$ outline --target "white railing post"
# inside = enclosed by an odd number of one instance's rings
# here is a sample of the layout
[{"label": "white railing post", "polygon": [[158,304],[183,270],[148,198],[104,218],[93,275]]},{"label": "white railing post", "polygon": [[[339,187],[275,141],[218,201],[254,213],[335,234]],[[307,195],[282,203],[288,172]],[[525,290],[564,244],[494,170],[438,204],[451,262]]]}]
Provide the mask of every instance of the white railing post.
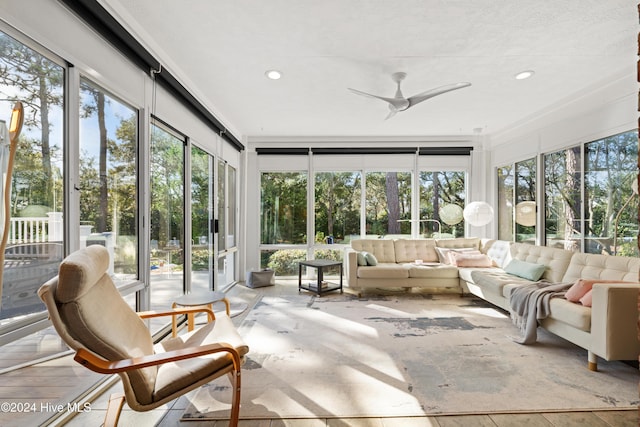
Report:
[{"label": "white railing post", "polygon": [[63,216],[62,212],[47,212],[48,218],[48,241],[63,241]]}]

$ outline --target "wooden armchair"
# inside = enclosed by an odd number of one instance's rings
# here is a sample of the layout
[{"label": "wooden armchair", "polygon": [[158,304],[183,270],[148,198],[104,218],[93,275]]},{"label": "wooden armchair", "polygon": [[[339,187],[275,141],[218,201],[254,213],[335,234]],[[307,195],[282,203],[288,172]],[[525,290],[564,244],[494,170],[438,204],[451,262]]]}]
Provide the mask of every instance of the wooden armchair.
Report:
[{"label": "wooden armchair", "polygon": [[61,337],[76,353],[74,360],[93,371],[106,374],[118,373],[123,382],[124,396],[111,396],[104,425],[117,425],[124,398],[134,411],[149,411],[225,374],[229,374],[233,392],[230,419],[230,426],[238,424],[241,385],[240,374],[244,356],[249,351],[228,316],[217,316],[215,320],[190,333],[163,341],[154,348],[151,334],[142,319],[154,317],[201,312],[213,315],[208,308],[187,308],[156,312],[135,313],[120,295],[107,272],[109,257],[108,251],[103,246],[93,245],[68,256],[60,265],[59,274],[41,287],[37,293],[46,304],[52,323]]}]

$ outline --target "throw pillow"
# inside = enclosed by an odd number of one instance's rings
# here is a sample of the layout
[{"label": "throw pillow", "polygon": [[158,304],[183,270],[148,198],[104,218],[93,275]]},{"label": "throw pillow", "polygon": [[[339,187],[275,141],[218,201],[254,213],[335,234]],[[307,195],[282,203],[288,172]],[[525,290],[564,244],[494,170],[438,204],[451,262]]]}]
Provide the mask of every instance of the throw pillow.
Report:
[{"label": "throw pillow", "polygon": [[360,266],[366,266],[367,264],[366,257],[366,253],[368,252],[362,251],[358,252],[357,253],[357,264]]},{"label": "throw pillow", "polygon": [[578,279],[567,291],[565,294],[565,298],[569,301],[574,302],[579,302],[580,300],[586,293],[591,291],[594,282],[591,280],[582,279]]},{"label": "throw pillow", "polygon": [[370,266],[375,266],[379,263],[378,262],[375,256],[371,253],[369,253],[367,252],[365,256],[367,263]]},{"label": "throw pillow", "polygon": [[459,267],[475,267],[484,268],[493,266],[493,262],[487,255],[479,253],[478,254],[464,253],[451,252],[452,265],[455,265]]},{"label": "throw pillow", "polygon": [[589,279],[584,279],[582,278],[577,280],[569,289],[565,294],[565,298],[569,301],[574,302],[580,302],[583,297],[590,291],[595,283],[633,283],[620,280]]},{"label": "throw pillow", "polygon": [[592,290],[590,290],[579,300],[582,305],[587,307],[591,307],[592,305]]},{"label": "throw pillow", "polygon": [[439,261],[442,264],[450,264],[449,255],[448,255],[451,250],[447,248],[443,248],[435,247],[436,251],[438,255]]},{"label": "throw pillow", "polygon": [[451,257],[451,253],[474,253],[479,254],[480,252],[475,248],[445,248],[437,247],[435,248],[439,258],[439,262],[443,264],[453,264],[453,261]]},{"label": "throw pillow", "polygon": [[546,267],[545,265],[527,262],[516,259],[512,259],[504,268],[505,272],[519,277],[534,281],[538,281],[543,275],[545,271]]}]

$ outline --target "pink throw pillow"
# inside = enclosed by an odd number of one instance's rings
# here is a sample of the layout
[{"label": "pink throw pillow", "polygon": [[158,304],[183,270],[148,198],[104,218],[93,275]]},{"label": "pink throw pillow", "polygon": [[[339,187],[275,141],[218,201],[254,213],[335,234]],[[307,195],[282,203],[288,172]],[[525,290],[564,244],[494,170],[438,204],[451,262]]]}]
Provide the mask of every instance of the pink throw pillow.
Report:
[{"label": "pink throw pillow", "polygon": [[582,305],[587,307],[591,307],[592,305],[592,290],[590,290],[579,300]]},{"label": "pink throw pillow", "polygon": [[480,267],[478,268],[492,267],[493,265],[492,261],[487,255],[479,253],[462,253],[450,252],[451,264],[460,267]]},{"label": "pink throw pillow", "polygon": [[566,291],[565,297],[568,301],[575,302],[579,302],[580,298],[581,298],[588,292],[592,289],[593,281],[585,279],[579,279]]},{"label": "pink throw pillow", "polygon": [[[583,298],[586,294],[592,290],[593,284],[598,283],[633,283],[620,280],[589,279],[578,279],[565,294],[565,298],[569,301],[574,302],[581,302],[581,298]],[[591,301],[591,296],[589,296],[589,304]]]}]

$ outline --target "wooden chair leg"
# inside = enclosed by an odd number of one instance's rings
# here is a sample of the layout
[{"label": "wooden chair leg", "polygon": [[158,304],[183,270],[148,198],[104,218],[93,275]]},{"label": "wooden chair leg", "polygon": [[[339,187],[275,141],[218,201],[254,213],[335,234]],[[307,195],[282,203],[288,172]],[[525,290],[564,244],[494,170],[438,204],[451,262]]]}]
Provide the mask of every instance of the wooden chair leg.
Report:
[{"label": "wooden chair leg", "polygon": [[122,393],[115,393],[110,395],[107,409],[104,421],[104,427],[116,427],[118,423],[122,408],[124,404],[125,399],[125,395]]},{"label": "wooden chair leg", "polygon": [[239,421],[239,417],[241,394],[241,372],[239,368],[233,371],[229,374],[232,387],[232,404],[229,427],[237,427]]}]

